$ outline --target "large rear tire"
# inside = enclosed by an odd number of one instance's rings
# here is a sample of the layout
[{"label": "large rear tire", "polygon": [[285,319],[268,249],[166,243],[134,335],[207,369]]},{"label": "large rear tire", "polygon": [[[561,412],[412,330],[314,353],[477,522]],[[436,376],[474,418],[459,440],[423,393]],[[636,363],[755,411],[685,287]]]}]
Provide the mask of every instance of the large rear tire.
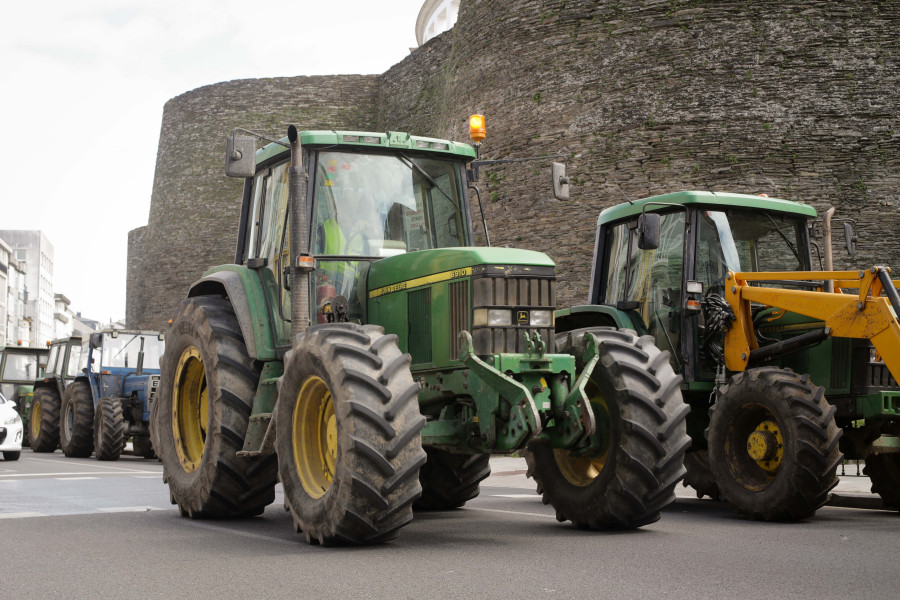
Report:
[{"label": "large rear tire", "polygon": [[56,389],[42,387],[35,390],[32,404],[28,430],[32,451],[42,453],[54,452],[59,445],[60,437],[60,396]]},{"label": "large rear tire", "polygon": [[134,436],[132,440],[133,448],[133,452],[136,456],[140,456],[146,459],[151,459],[156,458],[156,455],[152,445],[151,438],[148,436]]},{"label": "large rear tire", "polygon": [[195,297],[183,301],[167,332],[158,396],[153,404],[151,417],[158,455],[163,465],[163,479],[169,485],[171,502],[178,505],[182,515],[192,518],[227,518],[259,515],[273,501],[276,478],[276,460],[274,455],[238,459],[236,453],[242,449],[261,368],[248,354],[238,321],[229,300],[216,297]]},{"label": "large rear tire", "polygon": [[[870,454],[866,456],[864,472],[871,480],[871,492],[881,496],[885,508],[889,510],[900,510],[900,454],[893,453],[885,454]],[[890,428],[889,435],[895,436],[900,435],[900,428],[896,427]]]},{"label": "large rear tire", "polygon": [[685,465],[686,471],[683,483],[684,486],[693,488],[696,492],[697,498],[701,498],[705,495],[716,501],[721,499],[718,487],[712,474],[709,462],[708,450],[695,450],[697,451],[688,452],[685,457]]},{"label": "large rear tire", "polygon": [[600,358],[586,388],[605,447],[596,456],[574,456],[566,449],[555,449],[543,442],[531,443],[525,455],[528,466],[528,475],[534,478],[544,503],[554,506],[558,521],[570,520],[579,529],[632,529],[657,521],[662,509],[675,500],[674,488],[684,475],[683,459],[690,442],[684,423],[690,408],[683,401],[679,386],[681,379],[671,368],[668,353],[657,348],[651,336],[637,336],[633,331],[608,328],[586,328],[558,335],[555,343],[559,352],[574,354],[578,371],[583,370],[582,358],[586,335],[593,335]]},{"label": "large rear tire", "polygon": [[285,358],[284,374],[279,381],[279,397],[276,412],[276,445],[280,478],[284,488],[286,509],[290,511],[297,532],[302,531],[309,543],[332,544],[373,544],[390,540],[413,518],[412,505],[421,493],[418,474],[427,456],[422,449],[420,432],[425,422],[418,409],[417,397],[419,389],[409,370],[410,356],[399,351],[396,335],[385,335],[380,326],[344,324],[328,324],[310,327]]},{"label": "large rear tire", "polygon": [[125,432],[126,428],[124,419],[121,399],[107,397],[99,400],[95,413],[94,431],[95,439],[95,455],[98,460],[107,461],[113,461],[118,460],[125,446],[126,441]]},{"label": "large rear tire", "polygon": [[419,477],[422,488],[422,495],[414,504],[414,510],[444,510],[462,507],[467,501],[479,496],[479,483],[490,475],[489,455],[472,455],[456,454],[442,450],[426,447],[427,461],[420,471]]},{"label": "large rear tire", "polygon": [[835,408],[826,401],[823,388],[812,383],[807,375],[799,375],[789,370],[776,367],[762,367],[735,374],[721,390],[719,398],[711,408],[708,441],[710,465],[722,498],[730,503],[741,513],[759,520],[793,521],[809,518],[828,500],[830,491],[838,484],[836,469],[842,458],[838,445],[841,433],[835,422]]},{"label": "large rear tire", "polygon": [[94,408],[91,389],[89,383],[82,381],[73,381],[64,391],[62,401],[60,428],[60,446],[66,457],[84,458],[90,457],[93,452],[93,434]]}]

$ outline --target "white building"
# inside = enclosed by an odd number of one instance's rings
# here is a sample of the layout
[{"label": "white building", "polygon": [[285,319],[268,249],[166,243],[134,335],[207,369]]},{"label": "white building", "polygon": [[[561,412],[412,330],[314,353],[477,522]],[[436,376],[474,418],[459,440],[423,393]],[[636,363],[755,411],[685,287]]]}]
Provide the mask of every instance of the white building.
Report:
[{"label": "white building", "polygon": [[15,230],[0,230],[0,236],[13,251],[14,258],[19,264],[25,275],[24,318],[31,321],[30,334],[27,345],[34,347],[44,347],[48,341],[54,338],[54,313],[55,303],[52,288],[54,248],[42,231]]},{"label": "white building", "polygon": [[0,239],[0,346],[15,345],[28,345],[30,339],[31,321],[25,317],[25,274],[22,267],[16,259],[13,248]]},{"label": "white building", "polygon": [[421,46],[429,40],[443,32],[450,30],[456,22],[458,15],[460,0],[426,0],[423,4],[418,15],[416,25],[416,37],[418,45]]},{"label": "white building", "polygon": [[62,294],[58,293],[54,295],[54,302],[55,306],[53,315],[54,319],[54,339],[58,338],[69,337],[73,331],[74,312],[68,307],[71,303],[69,299]]}]

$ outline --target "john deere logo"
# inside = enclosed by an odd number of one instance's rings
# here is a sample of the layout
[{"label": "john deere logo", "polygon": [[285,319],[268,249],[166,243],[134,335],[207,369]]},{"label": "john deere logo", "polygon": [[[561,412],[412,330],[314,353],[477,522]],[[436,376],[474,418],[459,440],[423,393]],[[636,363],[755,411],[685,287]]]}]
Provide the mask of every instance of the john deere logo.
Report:
[{"label": "john deere logo", "polygon": [[517,322],[521,325],[529,323],[529,315],[528,311],[520,310],[522,311],[517,311]]}]

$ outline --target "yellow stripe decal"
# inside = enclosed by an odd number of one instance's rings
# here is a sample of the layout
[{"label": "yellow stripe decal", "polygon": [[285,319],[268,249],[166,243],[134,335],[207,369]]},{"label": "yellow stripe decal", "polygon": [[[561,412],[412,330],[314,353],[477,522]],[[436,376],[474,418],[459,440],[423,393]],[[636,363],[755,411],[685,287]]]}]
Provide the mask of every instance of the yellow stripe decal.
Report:
[{"label": "yellow stripe decal", "polygon": [[472,267],[464,267],[466,268],[456,269],[400,282],[387,286],[375,289],[369,292],[369,298],[372,299],[385,295],[429,284],[471,276],[473,271]]}]

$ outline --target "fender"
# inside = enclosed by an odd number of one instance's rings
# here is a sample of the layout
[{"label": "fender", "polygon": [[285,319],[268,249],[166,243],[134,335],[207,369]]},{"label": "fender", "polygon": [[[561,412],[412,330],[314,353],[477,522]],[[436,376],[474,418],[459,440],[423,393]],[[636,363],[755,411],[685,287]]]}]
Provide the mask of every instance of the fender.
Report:
[{"label": "fender", "polygon": [[640,334],[646,333],[646,328],[636,311],[623,311],[609,305],[581,305],[555,311],[555,330],[557,334],[566,332],[586,327],[607,326],[622,329],[631,329],[636,331]]},{"label": "fender", "polygon": [[223,295],[230,301],[236,315],[250,357],[258,360],[267,361],[276,359],[275,342],[271,325],[275,317],[272,313],[274,303],[267,292],[267,288],[258,272],[243,266],[234,264],[219,266],[209,270],[198,281],[191,285],[188,298],[209,295]]}]

